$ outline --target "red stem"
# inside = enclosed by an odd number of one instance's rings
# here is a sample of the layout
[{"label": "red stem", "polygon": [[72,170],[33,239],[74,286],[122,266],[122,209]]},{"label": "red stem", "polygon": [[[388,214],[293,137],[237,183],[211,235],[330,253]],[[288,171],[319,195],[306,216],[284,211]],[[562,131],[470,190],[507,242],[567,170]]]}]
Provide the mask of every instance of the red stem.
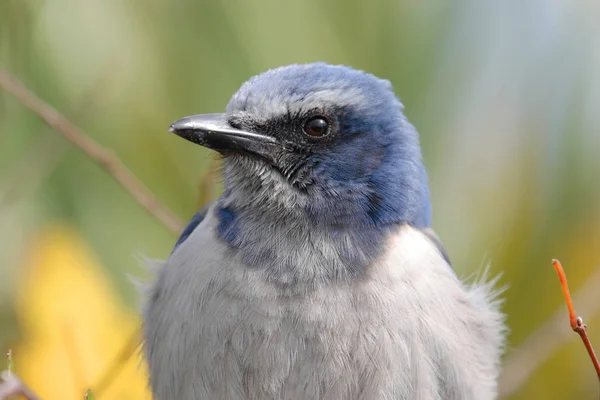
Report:
[{"label": "red stem", "polygon": [[586,326],[581,317],[577,317],[571,298],[565,273],[560,261],[553,259],[552,263],[558,275],[568,308],[570,324],[572,329],[579,334],[584,344],[598,376],[600,381],[600,364],[594,350],[590,340],[587,334]]}]

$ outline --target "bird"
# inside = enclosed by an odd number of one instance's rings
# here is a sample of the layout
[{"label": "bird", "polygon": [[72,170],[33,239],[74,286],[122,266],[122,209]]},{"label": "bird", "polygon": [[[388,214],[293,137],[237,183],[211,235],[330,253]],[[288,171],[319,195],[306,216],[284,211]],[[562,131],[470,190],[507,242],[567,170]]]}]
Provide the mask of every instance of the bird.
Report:
[{"label": "bird", "polygon": [[191,115],[177,120],[168,128],[175,135],[214,151],[222,157],[223,195],[200,210],[186,227],[167,260],[161,263],[147,292],[143,315],[143,352],[149,368],[149,384],[155,400],[180,399],[374,400],[411,399],[480,400],[495,399],[506,330],[497,280],[484,273],[470,281],[459,279],[441,242],[431,226],[430,191],[417,131],[408,119],[390,81],[351,67],[317,62],[276,67],[248,79],[231,98],[224,113]]}]

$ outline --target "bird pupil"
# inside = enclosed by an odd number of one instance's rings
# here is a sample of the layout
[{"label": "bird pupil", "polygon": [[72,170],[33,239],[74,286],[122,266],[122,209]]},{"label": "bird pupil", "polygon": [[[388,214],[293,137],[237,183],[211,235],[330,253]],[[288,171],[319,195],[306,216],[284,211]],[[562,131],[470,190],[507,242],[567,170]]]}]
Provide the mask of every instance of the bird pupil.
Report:
[{"label": "bird pupil", "polygon": [[325,136],[328,132],[328,124],[327,120],[321,117],[313,117],[305,123],[304,129],[305,133],[311,136],[316,137]]}]

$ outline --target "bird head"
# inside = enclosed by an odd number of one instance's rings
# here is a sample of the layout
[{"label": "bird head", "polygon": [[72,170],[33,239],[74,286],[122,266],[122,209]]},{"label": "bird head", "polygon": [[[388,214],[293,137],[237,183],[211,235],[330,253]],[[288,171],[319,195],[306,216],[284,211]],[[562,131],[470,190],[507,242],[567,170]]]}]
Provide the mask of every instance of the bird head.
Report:
[{"label": "bird head", "polygon": [[238,208],[259,207],[280,212],[300,213],[322,223],[379,226],[401,223],[408,223],[417,227],[429,226],[430,206],[426,172],[423,165],[417,132],[403,114],[403,106],[395,95],[390,82],[348,67],[315,63],[280,67],[250,78],[231,98],[225,113],[197,115],[182,118],[173,123],[169,130],[186,139],[219,152],[224,156],[225,197]]}]

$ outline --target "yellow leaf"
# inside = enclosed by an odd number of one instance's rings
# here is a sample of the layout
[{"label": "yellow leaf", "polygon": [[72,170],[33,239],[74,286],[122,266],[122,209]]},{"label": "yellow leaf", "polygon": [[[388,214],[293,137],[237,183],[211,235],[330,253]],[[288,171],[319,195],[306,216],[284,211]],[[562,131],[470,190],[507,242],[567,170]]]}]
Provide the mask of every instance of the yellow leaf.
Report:
[{"label": "yellow leaf", "polygon": [[82,399],[89,387],[100,400],[151,399],[147,386],[147,371],[138,351],[123,365],[111,369],[117,375],[108,387],[94,387],[107,371],[126,343],[139,331],[140,319],[136,312],[125,307],[113,290],[113,286],[89,248],[76,232],[66,227],[56,226],[43,231],[32,243],[19,285],[17,304],[17,310],[24,332],[23,339],[13,351],[17,373],[25,383],[44,399]]}]

